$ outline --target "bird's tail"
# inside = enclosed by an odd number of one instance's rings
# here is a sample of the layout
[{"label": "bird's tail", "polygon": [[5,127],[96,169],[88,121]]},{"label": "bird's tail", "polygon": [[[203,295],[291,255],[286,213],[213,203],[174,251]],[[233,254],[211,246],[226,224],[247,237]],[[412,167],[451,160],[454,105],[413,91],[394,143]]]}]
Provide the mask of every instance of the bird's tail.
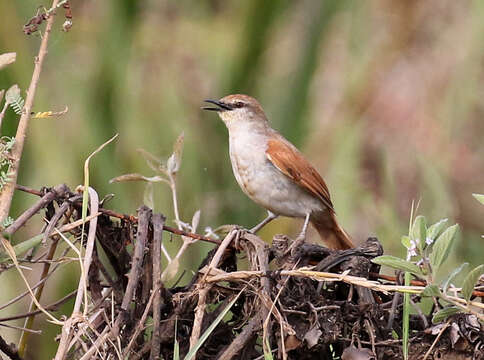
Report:
[{"label": "bird's tail", "polygon": [[315,214],[311,217],[311,222],[315,228],[318,232],[322,240],[329,248],[342,250],[351,248],[355,247],[351,239],[344,229],[340,227],[333,212],[323,211],[325,212],[319,212]]}]

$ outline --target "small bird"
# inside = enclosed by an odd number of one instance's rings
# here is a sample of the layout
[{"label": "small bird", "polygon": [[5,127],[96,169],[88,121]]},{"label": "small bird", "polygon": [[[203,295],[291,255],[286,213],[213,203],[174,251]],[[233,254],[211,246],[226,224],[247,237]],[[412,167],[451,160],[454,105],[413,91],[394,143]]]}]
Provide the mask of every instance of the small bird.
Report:
[{"label": "small bird", "polygon": [[285,216],[305,219],[302,230],[295,243],[301,243],[305,239],[308,222],[312,223],[327,246],[336,249],[346,249],[354,247],[350,238],[342,228],[337,223],[333,206],[327,186],[321,176],[297,148],[271,127],[267,118],[261,106],[257,100],[247,95],[237,94],[224,97],[219,100],[204,100],[217,107],[208,106],[201,109],[216,111],[228,129],[230,158],[234,175],[239,185],[245,194],[256,203],[268,210],[268,217],[250,231],[254,233],[280,215]]}]

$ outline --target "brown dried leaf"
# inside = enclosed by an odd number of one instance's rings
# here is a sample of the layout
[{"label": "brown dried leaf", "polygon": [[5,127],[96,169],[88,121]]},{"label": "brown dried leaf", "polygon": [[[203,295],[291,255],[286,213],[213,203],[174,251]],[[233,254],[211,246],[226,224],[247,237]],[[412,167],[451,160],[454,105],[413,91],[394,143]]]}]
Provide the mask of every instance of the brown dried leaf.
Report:
[{"label": "brown dried leaf", "polygon": [[165,181],[165,180],[162,176],[147,177],[137,173],[129,173],[131,174],[127,174],[121,175],[110,180],[109,183],[121,182],[134,181],[158,182]]},{"label": "brown dried leaf", "polygon": [[459,327],[457,323],[453,322],[451,325],[450,330],[450,337],[453,349],[460,337],[460,331]]},{"label": "brown dried leaf", "polygon": [[159,158],[147,151],[141,148],[137,149],[137,150],[144,158],[147,164],[153,171],[158,172],[164,170],[164,168],[162,164],[162,162]]},{"label": "brown dried leaf", "polygon": [[305,334],[304,339],[305,340],[307,344],[309,349],[316,345],[318,342],[322,334],[322,332],[320,329],[319,325],[317,325],[314,327]]},{"label": "brown dried leaf", "polygon": [[302,343],[295,335],[289,335],[285,340],[285,349],[286,351],[290,351],[296,349],[301,346],[301,342]]}]

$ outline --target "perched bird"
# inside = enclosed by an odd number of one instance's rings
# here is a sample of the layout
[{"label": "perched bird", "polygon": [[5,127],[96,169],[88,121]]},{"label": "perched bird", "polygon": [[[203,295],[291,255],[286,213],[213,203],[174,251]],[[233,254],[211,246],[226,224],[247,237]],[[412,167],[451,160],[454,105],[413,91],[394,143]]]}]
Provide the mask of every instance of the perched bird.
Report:
[{"label": "perched bird", "polygon": [[237,94],[224,97],[219,100],[204,100],[217,107],[208,106],[201,109],[216,111],[227,127],[229,132],[229,140],[230,156],[233,172],[238,183],[246,195],[258,204],[268,210],[268,217],[250,231],[255,232],[280,215],[305,219],[301,233],[296,240],[296,244],[304,241],[308,224],[312,223],[327,246],[336,249],[344,249],[355,247],[348,235],[337,223],[333,206],[327,186],[321,176],[296,147],[270,126],[269,122],[261,106],[257,100],[247,95]]}]

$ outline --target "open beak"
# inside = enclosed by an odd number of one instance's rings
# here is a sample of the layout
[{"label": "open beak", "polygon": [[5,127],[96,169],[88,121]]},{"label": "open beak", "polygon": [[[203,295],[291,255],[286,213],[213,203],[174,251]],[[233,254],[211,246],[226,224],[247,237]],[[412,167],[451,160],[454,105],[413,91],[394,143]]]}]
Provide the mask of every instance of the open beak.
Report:
[{"label": "open beak", "polygon": [[203,101],[209,103],[216,105],[218,107],[212,107],[210,106],[200,108],[204,110],[215,111],[220,112],[230,110],[232,109],[229,105],[217,100],[212,100],[208,99]]}]

